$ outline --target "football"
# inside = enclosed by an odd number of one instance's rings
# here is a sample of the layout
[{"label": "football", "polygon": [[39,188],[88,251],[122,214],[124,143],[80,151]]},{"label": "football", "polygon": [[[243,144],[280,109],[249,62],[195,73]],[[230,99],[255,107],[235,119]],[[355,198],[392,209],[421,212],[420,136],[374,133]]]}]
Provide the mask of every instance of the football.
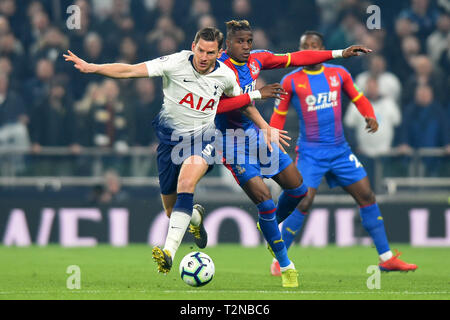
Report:
[{"label": "football", "polygon": [[187,284],[194,287],[198,287],[203,286],[210,282],[213,278],[215,271],[215,267],[213,262],[211,258],[206,254],[202,252],[192,252],[183,257],[180,263],[179,268],[180,275],[182,280]]}]

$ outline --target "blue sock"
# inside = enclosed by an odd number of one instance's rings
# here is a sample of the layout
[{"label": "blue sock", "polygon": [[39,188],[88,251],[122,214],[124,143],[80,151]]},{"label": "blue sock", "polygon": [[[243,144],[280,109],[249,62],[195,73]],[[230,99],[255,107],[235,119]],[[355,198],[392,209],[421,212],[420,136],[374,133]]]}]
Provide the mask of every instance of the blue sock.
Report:
[{"label": "blue sock", "polygon": [[303,213],[296,209],[287,217],[283,224],[281,235],[282,233],[282,239],[284,240],[286,248],[289,249],[294,239],[298,233],[302,226],[305,218],[306,213]]},{"label": "blue sock", "polygon": [[378,254],[382,254],[390,250],[385,230],[384,225],[383,219],[377,203],[368,206],[360,208],[360,214],[363,226],[368,233],[371,237],[376,247]]},{"label": "blue sock", "polygon": [[281,267],[286,267],[291,263],[288,257],[286,247],[282,239],[281,235],[275,215],[276,207],[272,199],[270,199],[258,204],[257,206],[259,211],[259,224],[262,232],[266,240],[272,249]]},{"label": "blue sock", "polygon": [[173,211],[177,211],[186,213],[190,216],[192,216],[193,206],[193,197],[194,197],[193,193],[178,193],[176,202],[174,206]]},{"label": "blue sock", "polygon": [[302,185],[294,189],[285,189],[281,194],[278,201],[276,215],[278,223],[283,222],[295,209],[302,199],[306,196],[308,189],[303,183]]}]

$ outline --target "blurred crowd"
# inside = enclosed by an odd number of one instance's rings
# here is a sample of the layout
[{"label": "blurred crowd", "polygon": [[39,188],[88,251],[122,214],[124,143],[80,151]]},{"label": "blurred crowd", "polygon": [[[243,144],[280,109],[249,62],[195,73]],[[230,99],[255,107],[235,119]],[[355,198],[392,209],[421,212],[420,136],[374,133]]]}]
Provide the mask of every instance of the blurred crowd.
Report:
[{"label": "blurred crowd", "polygon": [[[338,0],[281,1],[241,0],[224,1],[204,0],[79,0],[75,1],[33,0],[0,0],[0,147],[31,148],[35,154],[49,146],[66,146],[76,155],[84,147],[111,147],[119,151],[127,150],[131,146],[147,146],[153,150],[157,142],[150,123],[161,108],[162,99],[160,79],[114,80],[95,75],[81,74],[61,57],[69,49],[86,61],[96,63],[121,62],[134,64],[189,48],[196,31],[204,26],[215,26],[225,32],[225,21],[232,19],[248,19],[254,30],[254,49],[268,49],[275,52],[297,51],[300,34],[307,30],[317,30],[325,34],[325,46],[330,49],[344,48],[352,44],[363,44],[373,49],[371,56],[331,62],[343,64],[351,73],[355,82],[365,93],[373,105],[380,124],[380,131],[375,135],[367,135],[364,130],[365,123],[354,107],[345,106],[344,122],[360,153],[371,156],[396,148],[405,154],[415,148],[432,147],[444,147],[450,153],[450,3],[446,0],[418,0],[380,1]],[[382,29],[369,30],[365,24],[370,15],[366,10],[370,4],[379,5]],[[72,3],[81,9],[81,29],[68,30],[66,22],[70,15],[66,10]],[[266,82],[279,82],[287,70],[263,74],[259,86]],[[264,117],[270,117],[274,101],[260,104]],[[288,116],[296,117],[291,111]]]}]

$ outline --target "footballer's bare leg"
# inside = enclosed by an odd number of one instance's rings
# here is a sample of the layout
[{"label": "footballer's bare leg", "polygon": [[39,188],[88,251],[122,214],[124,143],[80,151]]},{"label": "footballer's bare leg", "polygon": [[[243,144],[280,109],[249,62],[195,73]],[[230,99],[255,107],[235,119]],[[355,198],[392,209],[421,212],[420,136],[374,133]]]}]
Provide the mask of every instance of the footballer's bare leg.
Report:
[{"label": "footballer's bare leg", "polygon": [[295,163],[292,163],[282,171],[273,177],[272,179],[279,184],[282,189],[293,189],[299,187],[303,182],[303,178],[298,170],[294,164]]},{"label": "footballer's bare leg", "polygon": [[167,216],[169,219],[176,201],[177,197],[177,193],[175,191],[174,193],[167,195],[161,194],[161,197],[163,205],[164,210]]},{"label": "footballer's bare leg", "polygon": [[242,188],[247,195],[254,204],[256,205],[267,200],[272,199],[272,196],[270,190],[261,177],[257,176],[256,176],[247,181],[242,187]]},{"label": "footballer's bare leg", "polygon": [[360,207],[362,207],[374,204],[376,201],[375,195],[371,188],[369,179],[366,177],[348,186],[342,188],[351,195]]},{"label": "footballer's bare leg", "polygon": [[206,173],[208,169],[208,165],[206,161],[201,156],[193,155],[188,158],[183,162],[178,178],[177,193],[194,193],[196,186],[200,180]]},{"label": "footballer's bare leg", "polygon": [[297,208],[299,211],[305,214],[308,213],[313,203],[317,190],[316,188],[308,188],[308,193],[302,200],[298,205]]}]

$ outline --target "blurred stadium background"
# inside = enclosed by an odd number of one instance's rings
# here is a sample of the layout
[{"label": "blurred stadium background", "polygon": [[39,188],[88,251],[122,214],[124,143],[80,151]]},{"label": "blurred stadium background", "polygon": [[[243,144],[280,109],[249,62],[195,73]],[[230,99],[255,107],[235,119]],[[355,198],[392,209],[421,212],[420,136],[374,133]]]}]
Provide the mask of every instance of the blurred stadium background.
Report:
[{"label": "blurred stadium background", "polygon": [[[254,29],[254,49],[266,49],[281,53],[297,50],[300,35],[307,30],[318,30],[324,34],[327,49],[344,48],[352,44],[364,44],[375,51],[369,56],[331,62],[345,66],[373,104],[382,130],[373,136],[363,133],[364,122],[347,99],[343,113],[347,139],[368,172],[382,210],[390,240],[420,246],[450,246],[450,3],[446,0],[359,1],[353,0],[216,1],[212,0],[95,0],[61,1],[0,0],[0,238],[4,246],[57,243],[66,246],[89,246],[104,242],[119,246],[134,242],[160,244],[166,235],[161,234],[168,222],[161,209],[155,155],[157,141],[151,127],[152,118],[159,112],[162,100],[160,79],[113,80],[94,75],[82,75],[61,57],[68,48],[87,61],[96,63],[117,62],[136,63],[189,48],[196,31],[201,27],[213,25],[225,32],[225,21],[232,19],[248,19]],[[223,242],[239,242],[248,247],[263,243],[253,223],[257,212],[226,170],[218,165],[199,185],[195,198],[208,210],[206,225],[210,233],[210,245]],[[323,183],[303,233],[296,240],[304,245],[322,246],[332,243],[343,246],[368,243],[352,199],[340,189],[331,190]],[[66,10],[73,3],[81,8],[81,29],[69,30],[65,21],[71,16]],[[372,3],[380,8],[381,29],[368,30],[366,23],[371,14],[366,10]],[[290,70],[264,71],[257,84],[277,82]],[[298,128],[295,112],[290,110],[286,127],[295,142]],[[271,117],[274,100],[257,103],[266,120]],[[280,190],[269,182],[275,199]],[[294,146],[288,152],[295,158]]]}]

